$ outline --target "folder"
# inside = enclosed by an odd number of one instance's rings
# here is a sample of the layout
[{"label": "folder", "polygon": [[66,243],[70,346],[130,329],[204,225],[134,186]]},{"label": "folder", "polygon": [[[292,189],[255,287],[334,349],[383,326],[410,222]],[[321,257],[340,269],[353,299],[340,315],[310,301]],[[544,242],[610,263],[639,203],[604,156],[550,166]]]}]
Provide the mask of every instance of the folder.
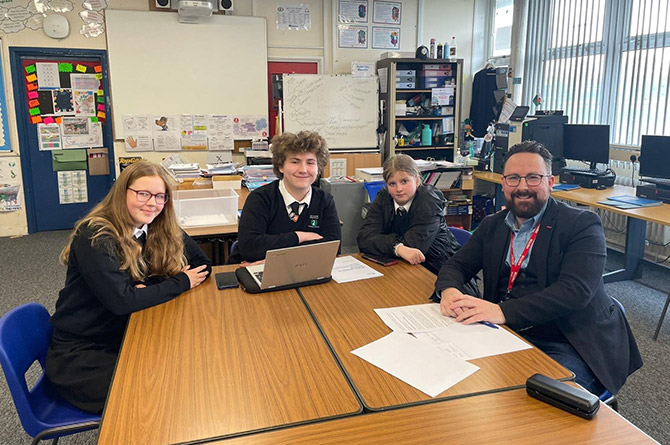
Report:
[{"label": "folder", "polygon": [[62,171],[83,170],[87,170],[87,154],[85,149],[72,149],[68,150],[62,150],[52,151],[52,165],[53,171]]}]

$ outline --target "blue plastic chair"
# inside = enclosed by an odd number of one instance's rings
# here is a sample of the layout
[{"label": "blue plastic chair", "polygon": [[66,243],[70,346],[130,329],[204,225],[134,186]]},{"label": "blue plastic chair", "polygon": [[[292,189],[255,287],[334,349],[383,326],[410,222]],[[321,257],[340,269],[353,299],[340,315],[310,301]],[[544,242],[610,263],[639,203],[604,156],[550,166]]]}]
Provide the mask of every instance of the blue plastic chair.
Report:
[{"label": "blue plastic chair", "polygon": [[[99,426],[100,416],[86,413],[76,408],[56,394],[44,374],[45,358],[51,340],[52,328],[49,322],[49,313],[42,305],[35,303],[28,303],[10,310],[0,320],[0,360],[19,418],[24,429],[34,439],[32,444],[36,444],[45,439],[53,439],[53,444],[57,443],[59,437],[97,428]],[[43,370],[36,384],[29,390],[25,378],[25,373],[36,360]]]},{"label": "blue plastic chair", "polygon": [[459,244],[462,246],[469,240],[472,235],[469,231],[460,228],[454,227],[449,226],[448,228],[449,230],[454,236]]}]

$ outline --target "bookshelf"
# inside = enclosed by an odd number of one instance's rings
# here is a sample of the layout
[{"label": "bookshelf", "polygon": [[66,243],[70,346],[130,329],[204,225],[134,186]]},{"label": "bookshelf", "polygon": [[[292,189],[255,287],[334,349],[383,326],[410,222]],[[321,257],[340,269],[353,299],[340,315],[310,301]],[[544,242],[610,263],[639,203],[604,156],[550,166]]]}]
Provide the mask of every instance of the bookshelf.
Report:
[{"label": "bookshelf", "polygon": [[437,187],[444,195],[448,202],[445,216],[447,225],[452,226],[461,227],[467,230],[471,230],[472,224],[473,202],[473,189],[474,187],[472,167],[443,167],[422,172],[422,182]]},{"label": "bookshelf", "polygon": [[[380,95],[383,105],[383,123],[387,130],[384,146],[384,159],[399,153],[405,153],[417,159],[425,159],[430,158],[453,161],[455,147],[459,147],[459,136],[461,116],[462,59],[432,59],[388,58],[377,61],[377,67],[381,82]],[[427,77],[421,75],[429,68],[434,74],[437,70],[449,75],[440,76],[440,87],[445,79],[447,84],[454,87],[453,104],[441,107],[431,106],[425,107],[425,103],[430,103],[433,88],[422,88],[427,85],[438,85],[429,83]],[[433,139],[430,145],[413,145],[408,141],[403,145],[399,144],[398,131],[402,126],[411,133],[418,127],[420,128],[427,123],[433,130]],[[443,129],[443,118],[453,118],[453,128]],[[416,77],[413,86],[411,81],[402,82],[406,79],[411,79],[412,71]],[[396,103],[400,103],[400,110],[396,112]],[[405,86],[418,88],[401,88]],[[405,112],[401,112],[404,104]]]}]

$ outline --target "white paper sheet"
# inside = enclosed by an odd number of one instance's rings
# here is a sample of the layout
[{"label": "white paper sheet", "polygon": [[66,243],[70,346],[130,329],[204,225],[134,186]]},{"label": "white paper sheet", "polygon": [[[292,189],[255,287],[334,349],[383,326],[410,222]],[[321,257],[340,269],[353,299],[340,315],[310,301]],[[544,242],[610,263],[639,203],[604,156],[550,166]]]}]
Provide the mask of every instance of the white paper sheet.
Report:
[{"label": "white paper sheet", "polygon": [[440,305],[436,303],[427,303],[429,304],[413,305],[400,307],[377,309],[375,311],[385,324],[392,330],[398,332],[412,333],[419,332],[429,332],[451,326],[458,323],[454,318],[443,316],[440,311]]},{"label": "white paper sheet", "polygon": [[445,353],[432,345],[424,343],[409,335],[402,333],[394,332],[380,339],[353,351],[352,353],[385,371],[433,398],[478,370],[478,367]]},{"label": "white paper sheet", "polygon": [[502,354],[531,348],[532,346],[503,328],[495,329],[481,324],[465,325],[457,323],[447,328],[437,331],[412,334],[419,340],[432,345],[459,358],[467,360]]},{"label": "white paper sheet", "polygon": [[338,283],[343,283],[365,279],[379,277],[383,276],[383,274],[368,266],[355,258],[351,256],[343,256],[335,259],[335,261],[332,272],[332,278]]}]

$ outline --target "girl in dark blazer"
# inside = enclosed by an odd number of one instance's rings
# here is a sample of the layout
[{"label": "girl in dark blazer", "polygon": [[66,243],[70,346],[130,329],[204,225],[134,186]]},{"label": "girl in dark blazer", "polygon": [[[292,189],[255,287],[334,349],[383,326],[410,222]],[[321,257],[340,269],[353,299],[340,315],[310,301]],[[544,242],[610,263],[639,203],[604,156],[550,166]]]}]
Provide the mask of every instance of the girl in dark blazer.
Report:
[{"label": "girl in dark blazer", "polygon": [[54,329],[51,343],[46,358],[46,374],[56,391],[69,402],[87,412],[97,413],[102,411],[130,313],[163,303],[202,283],[211,271],[211,262],[192,239],[182,231],[178,225],[170,195],[170,185],[161,167],[149,162],[140,162],[127,167],[121,174],[106,197],[76,224],[68,243],[60,258],[67,265],[66,286],[61,290],[51,322]]},{"label": "girl in dark blazer", "polygon": [[[446,198],[439,190],[429,185],[422,185],[419,171],[413,159],[406,155],[400,154],[390,158],[384,163],[383,174],[386,187],[379,192],[372,203],[357,238],[359,249],[362,253],[385,257],[399,257],[411,264],[421,264],[436,275],[442,264],[461,247],[446,226],[445,215]],[[480,295],[474,286],[473,295]]]}]

